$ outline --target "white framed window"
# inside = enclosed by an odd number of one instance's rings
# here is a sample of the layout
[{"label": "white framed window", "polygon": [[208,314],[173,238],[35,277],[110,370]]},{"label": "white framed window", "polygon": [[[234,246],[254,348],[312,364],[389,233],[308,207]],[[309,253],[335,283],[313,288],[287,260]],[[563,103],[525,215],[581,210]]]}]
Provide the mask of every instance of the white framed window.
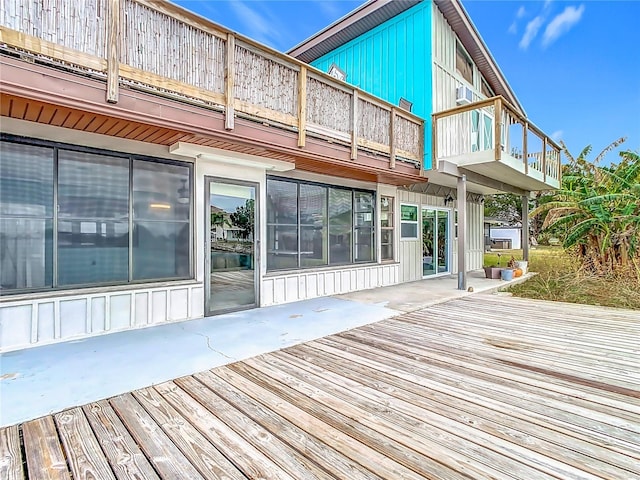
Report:
[{"label": "white framed window", "polygon": [[414,204],[400,204],[400,211],[401,239],[406,240],[414,240],[418,239],[419,230],[418,227],[418,221],[419,217],[418,212],[418,206]]},{"label": "white framed window", "polygon": [[461,77],[471,85],[474,85],[473,78],[474,72],[473,63],[470,57],[460,42],[456,40],[456,70]]},{"label": "white framed window", "polygon": [[390,261],[394,260],[394,247],[395,227],[394,204],[394,198],[389,196],[380,196],[380,215],[381,237],[381,261]]}]

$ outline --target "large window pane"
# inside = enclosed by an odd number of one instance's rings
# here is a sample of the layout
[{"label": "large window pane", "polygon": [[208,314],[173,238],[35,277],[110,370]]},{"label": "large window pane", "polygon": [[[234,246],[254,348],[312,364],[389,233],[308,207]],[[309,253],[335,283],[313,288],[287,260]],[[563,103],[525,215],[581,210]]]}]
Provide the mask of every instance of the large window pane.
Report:
[{"label": "large window pane", "polygon": [[54,149],[2,141],[0,147],[0,295],[15,290],[52,287],[53,282],[53,190]]},{"label": "large window pane", "polygon": [[294,269],[298,267],[298,184],[272,179],[267,179],[267,268],[271,270],[284,269]]},{"label": "large window pane", "polygon": [[343,264],[351,262],[352,251],[353,201],[353,192],[349,190],[331,188],[329,191],[329,247],[330,251],[329,256],[331,264]]},{"label": "large window pane", "polygon": [[373,228],[363,227],[361,228],[356,228],[355,237],[355,262],[369,262],[374,260],[374,233]]},{"label": "large window pane", "polygon": [[374,260],[374,232],[373,228],[374,222],[374,213],[373,194],[368,192],[355,192],[354,196],[355,202],[355,255],[354,262],[369,262]]},{"label": "large window pane", "polygon": [[327,240],[327,233],[326,228],[311,226],[301,226],[300,231],[301,238],[300,247],[300,267],[313,267],[322,266],[327,264],[327,254],[326,250]]},{"label": "large window pane", "polygon": [[352,233],[353,231],[351,226],[335,225],[331,225],[330,228],[329,242],[330,250],[330,264],[335,265],[351,263],[352,251]]},{"label": "large window pane", "polygon": [[297,226],[286,226],[268,225],[267,230],[267,265],[269,269],[293,269],[298,267],[298,231]]},{"label": "large window pane", "polygon": [[0,218],[0,295],[14,289],[36,289],[52,286],[53,257],[52,238],[52,219],[24,218]]},{"label": "large window pane", "polygon": [[34,146],[2,141],[0,145],[0,215],[14,215],[23,216],[52,217],[53,209],[53,173],[54,157],[52,148]]},{"label": "large window pane", "polygon": [[315,185],[301,184],[299,201],[300,209],[300,234],[301,238],[300,243],[300,267],[309,267],[322,266],[327,264],[327,233],[326,229],[327,219],[327,188],[322,186]]},{"label": "large window pane", "polygon": [[58,285],[70,285],[104,283],[119,283],[128,281],[128,241],[129,227],[128,222],[120,222],[105,220],[94,220],[60,219],[58,223]]},{"label": "large window pane", "polygon": [[58,190],[59,218],[84,218],[127,219],[129,214],[129,159],[73,151],[59,150],[59,157]]},{"label": "large window pane", "polygon": [[[374,227],[375,223],[375,195],[370,192],[299,182],[288,182],[277,179],[267,179],[267,270],[319,267],[323,266],[375,261]],[[292,211],[295,205],[297,214]]]},{"label": "large window pane", "polygon": [[58,285],[65,285],[128,282],[129,234],[129,159],[74,151],[60,150],[58,154]]},{"label": "large window pane", "polygon": [[267,182],[267,223],[296,225],[298,221],[297,184],[295,183],[269,179]]},{"label": "large window pane", "polygon": [[189,224],[190,216],[190,169],[186,166],[139,160],[133,160],[133,209],[134,215],[133,248],[133,280],[184,278],[190,276],[190,260],[189,256],[190,240]]},{"label": "large window pane", "polygon": [[184,166],[139,160],[133,160],[133,204],[134,220],[181,221],[188,221],[190,216],[190,189],[189,180],[190,172],[188,167]]},{"label": "large window pane", "polygon": [[181,278],[188,277],[190,273],[189,252],[189,224],[185,222],[154,222],[136,221],[134,225],[133,238],[133,274],[135,280],[172,278],[176,277]]}]

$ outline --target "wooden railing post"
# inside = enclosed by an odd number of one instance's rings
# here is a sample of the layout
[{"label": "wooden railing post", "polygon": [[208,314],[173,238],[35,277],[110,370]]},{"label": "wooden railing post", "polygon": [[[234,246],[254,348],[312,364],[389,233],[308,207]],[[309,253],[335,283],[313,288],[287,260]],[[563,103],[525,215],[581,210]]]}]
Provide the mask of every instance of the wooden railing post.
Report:
[{"label": "wooden railing post", "polygon": [[351,160],[356,160],[358,155],[358,135],[357,131],[358,107],[358,91],[353,89],[352,98],[352,105],[351,112],[352,116],[351,133]]},{"label": "wooden railing post", "polygon": [[501,132],[502,110],[502,102],[500,97],[497,97],[494,103],[494,113],[495,121],[494,130],[495,154],[495,160],[501,160]]},{"label": "wooden railing post", "polygon": [[120,47],[120,0],[108,0],[108,28],[106,52],[107,60],[107,80],[106,101],[109,103],[117,103],[119,98],[119,69]]},{"label": "wooden railing post", "polygon": [[[434,115],[432,118],[432,141],[431,150],[433,153],[431,161],[431,169],[436,170],[438,169],[438,140],[438,130],[437,128],[439,117]],[[422,147],[424,150],[425,135],[422,135]],[[426,122],[422,124],[424,129]],[[424,156],[421,161],[424,162]]]},{"label": "wooden railing post", "polygon": [[390,149],[389,166],[390,169],[395,169],[396,159],[396,147],[395,130],[395,126],[396,112],[395,107],[392,107],[390,111],[389,134],[389,145]]},{"label": "wooden railing post", "polygon": [[235,64],[235,38],[232,33],[228,33],[226,44],[226,53],[225,72],[224,76],[225,80],[225,130],[234,130],[234,86]]},{"label": "wooden railing post", "polygon": [[304,147],[306,142],[306,118],[307,96],[307,69],[305,66],[301,66],[298,75],[298,147]]},{"label": "wooden railing post", "polygon": [[528,122],[524,122],[523,127],[523,154],[524,168],[525,174],[529,175],[528,174],[529,167],[528,166],[528,133],[529,127]]},{"label": "wooden railing post", "polygon": [[547,138],[545,135],[543,138],[542,159],[542,165],[541,165],[543,176],[543,181],[546,182],[547,173],[546,166],[546,158],[547,142]]}]

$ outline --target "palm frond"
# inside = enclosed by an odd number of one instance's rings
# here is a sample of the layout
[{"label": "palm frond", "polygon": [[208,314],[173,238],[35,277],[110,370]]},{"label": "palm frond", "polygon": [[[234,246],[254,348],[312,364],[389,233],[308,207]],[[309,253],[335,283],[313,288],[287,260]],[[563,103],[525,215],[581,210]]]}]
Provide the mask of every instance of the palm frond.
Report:
[{"label": "palm frond", "polygon": [[601,151],[598,155],[593,162],[596,165],[598,165],[602,159],[607,153],[616,148],[621,144],[625,142],[626,141],[626,137],[621,137],[610,144]]}]

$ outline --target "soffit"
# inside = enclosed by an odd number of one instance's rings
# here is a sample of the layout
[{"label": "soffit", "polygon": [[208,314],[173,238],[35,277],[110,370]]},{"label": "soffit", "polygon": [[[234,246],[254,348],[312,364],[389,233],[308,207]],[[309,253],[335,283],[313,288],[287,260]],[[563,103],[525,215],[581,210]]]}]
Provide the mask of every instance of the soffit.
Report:
[{"label": "soffit", "polygon": [[[371,0],[314,35],[291,49],[286,53],[309,63],[332,51],[419,3],[420,0]],[[503,96],[518,109],[521,113],[525,114],[524,110],[503,74],[459,0],[433,0],[464,46],[485,79],[496,93]]]}]

